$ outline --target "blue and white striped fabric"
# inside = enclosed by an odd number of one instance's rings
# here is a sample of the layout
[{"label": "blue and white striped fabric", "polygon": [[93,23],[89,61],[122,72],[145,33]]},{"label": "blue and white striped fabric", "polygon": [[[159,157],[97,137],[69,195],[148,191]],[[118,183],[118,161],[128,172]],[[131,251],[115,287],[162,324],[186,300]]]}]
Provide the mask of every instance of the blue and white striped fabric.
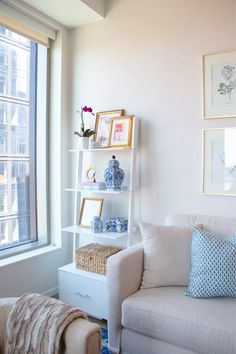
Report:
[{"label": "blue and white striped fabric", "polygon": [[192,227],[192,267],[189,280],[189,283],[186,295],[197,298],[204,298],[224,296],[232,297],[236,297],[236,235],[229,236],[223,239],[206,231]]}]

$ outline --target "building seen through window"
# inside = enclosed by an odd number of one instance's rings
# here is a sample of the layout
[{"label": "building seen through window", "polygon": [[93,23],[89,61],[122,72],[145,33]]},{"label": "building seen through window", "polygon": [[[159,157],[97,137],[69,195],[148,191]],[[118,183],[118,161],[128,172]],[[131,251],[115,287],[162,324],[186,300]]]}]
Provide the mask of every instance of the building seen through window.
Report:
[{"label": "building seen through window", "polygon": [[28,39],[3,27],[0,27],[0,250],[27,242],[31,242],[37,240],[37,234],[30,232],[32,225],[36,223],[36,217],[31,212],[31,201],[35,200],[34,189],[32,186],[35,182],[34,177],[30,175],[31,167],[31,160],[34,161],[35,152],[29,138],[32,131],[33,121],[34,117],[30,113],[31,102],[34,90],[32,86],[32,78],[36,69],[36,65],[32,58],[36,57],[37,45]]}]

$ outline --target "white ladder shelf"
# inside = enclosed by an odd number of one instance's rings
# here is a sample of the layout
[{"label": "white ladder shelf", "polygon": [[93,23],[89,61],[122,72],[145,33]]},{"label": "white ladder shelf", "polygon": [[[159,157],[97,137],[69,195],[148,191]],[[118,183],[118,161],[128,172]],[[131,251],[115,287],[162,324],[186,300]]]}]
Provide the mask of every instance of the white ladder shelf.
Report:
[{"label": "white ladder shelf", "polygon": [[[106,239],[113,240],[124,237],[127,237],[127,247],[131,246],[131,240],[134,230],[134,206],[136,165],[137,145],[137,137],[138,125],[137,118],[133,116],[132,133],[132,146],[129,148],[98,148],[82,150],[76,149],[68,150],[72,153],[76,153],[75,185],[74,188],[68,188],[65,190],[74,194],[74,208],[73,225],[62,229],[62,231],[73,233],[73,261],[75,261],[75,256],[76,246],[77,240],[79,243],[79,237],[84,234],[86,235],[90,234],[96,238],[101,238]],[[107,232],[97,233],[92,233],[90,229],[82,228],[77,224],[78,216],[78,209],[81,197],[81,192],[86,193],[112,194],[117,195],[126,193],[127,194],[129,206],[128,207],[128,232],[120,233]],[[129,170],[130,174],[129,185],[127,189],[122,189],[119,191],[97,190],[87,190],[79,189],[78,186],[81,180],[83,161],[84,157],[88,152],[101,154],[105,152],[114,152],[125,151],[130,155],[130,159]]]}]

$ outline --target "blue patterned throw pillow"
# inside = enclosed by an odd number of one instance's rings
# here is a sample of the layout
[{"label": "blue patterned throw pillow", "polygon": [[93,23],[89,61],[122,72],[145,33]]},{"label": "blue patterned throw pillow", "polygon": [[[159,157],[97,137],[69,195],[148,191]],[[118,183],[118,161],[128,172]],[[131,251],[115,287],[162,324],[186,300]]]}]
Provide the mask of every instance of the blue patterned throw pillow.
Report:
[{"label": "blue patterned throw pillow", "polygon": [[232,297],[236,297],[236,235],[230,236],[223,239],[206,231],[192,227],[192,267],[189,280],[189,283],[186,295],[196,298],[204,298],[224,296]]}]

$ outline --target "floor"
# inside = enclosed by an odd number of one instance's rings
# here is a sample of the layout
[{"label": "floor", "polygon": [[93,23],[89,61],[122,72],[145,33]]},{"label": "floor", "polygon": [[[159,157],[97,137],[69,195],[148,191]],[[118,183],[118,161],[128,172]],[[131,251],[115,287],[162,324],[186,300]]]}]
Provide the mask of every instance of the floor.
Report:
[{"label": "floor", "polygon": [[89,316],[88,317],[90,322],[96,323],[100,325],[101,327],[106,328],[107,328],[107,321],[103,319],[102,320]]},{"label": "floor", "polygon": [[[96,323],[100,325],[101,327],[106,328],[107,328],[107,321],[103,319],[99,319],[89,316],[88,317],[90,322]],[[59,298],[58,294],[54,295],[52,297],[57,299]]]}]

